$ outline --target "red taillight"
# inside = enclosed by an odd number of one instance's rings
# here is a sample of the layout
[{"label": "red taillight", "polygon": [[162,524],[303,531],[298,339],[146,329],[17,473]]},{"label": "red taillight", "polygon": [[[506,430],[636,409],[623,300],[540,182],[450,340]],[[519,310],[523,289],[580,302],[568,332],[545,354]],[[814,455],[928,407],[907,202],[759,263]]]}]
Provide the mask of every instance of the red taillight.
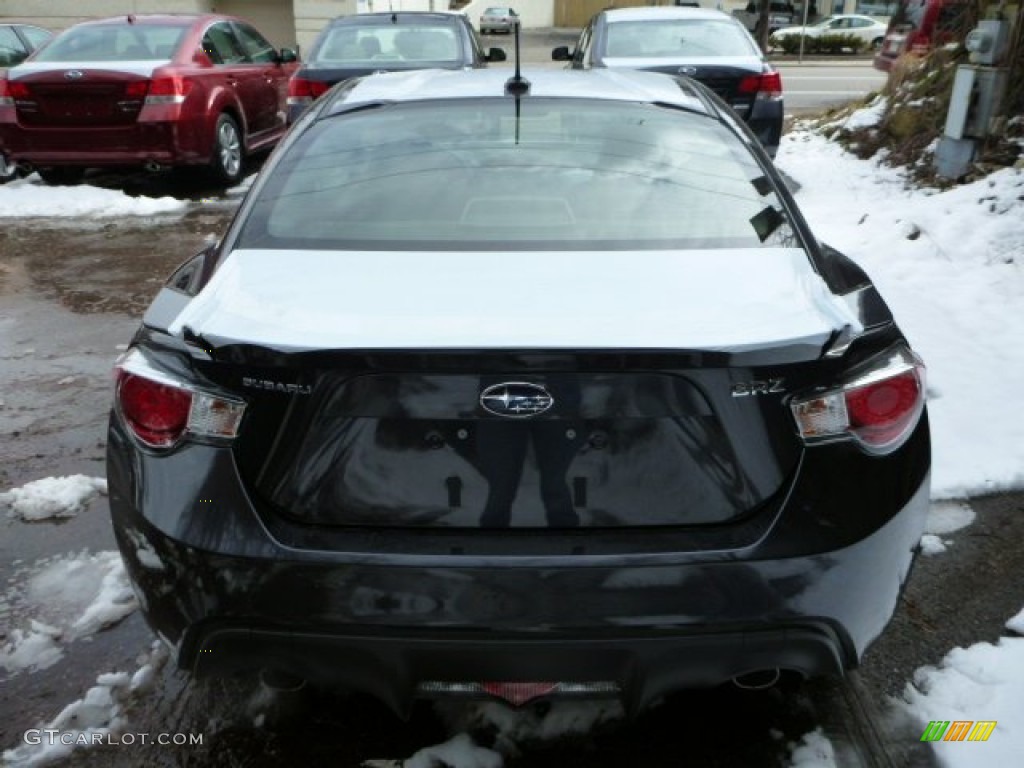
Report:
[{"label": "red taillight", "polygon": [[155,77],[148,85],[148,92],[145,98],[145,103],[150,105],[167,104],[179,104],[184,102],[187,95],[192,89],[194,85],[193,80],[177,75],[165,75]]},{"label": "red taillight", "polygon": [[856,375],[838,389],[795,400],[790,405],[801,436],[808,442],[846,438],[853,438],[871,453],[880,454],[888,453],[899,447],[916,425],[924,407],[925,395],[925,369],[923,363],[907,349],[901,347],[877,365]]},{"label": "red taillight", "polygon": [[14,100],[26,100],[31,98],[30,89],[26,84],[18,81],[11,81],[4,78],[0,78],[0,105],[13,106]]},{"label": "red taillight", "polygon": [[297,77],[293,77],[289,80],[288,89],[289,103],[299,103],[290,101],[293,99],[306,99],[313,100],[317,98],[327,91],[332,85],[325,82],[305,79]]},{"label": "red taillight", "polygon": [[921,383],[916,370],[909,370],[890,378],[845,392],[845,398],[850,430],[864,443],[874,446],[885,446],[897,439],[906,429],[910,421],[916,418],[918,407],[922,399]]},{"label": "red taillight", "polygon": [[754,94],[756,98],[768,99],[773,98],[780,98],[782,94],[782,84],[780,72],[767,72],[762,74],[745,77],[740,82],[738,89],[740,94]]},{"label": "red taillight", "polygon": [[125,98],[133,100],[141,100],[148,94],[150,85],[150,80],[139,80],[128,83],[125,88]]},{"label": "red taillight", "polygon": [[183,389],[130,373],[123,372],[118,383],[117,396],[120,411],[126,423],[143,443],[152,447],[164,448],[172,446],[179,440],[186,430],[192,402],[192,393]]}]

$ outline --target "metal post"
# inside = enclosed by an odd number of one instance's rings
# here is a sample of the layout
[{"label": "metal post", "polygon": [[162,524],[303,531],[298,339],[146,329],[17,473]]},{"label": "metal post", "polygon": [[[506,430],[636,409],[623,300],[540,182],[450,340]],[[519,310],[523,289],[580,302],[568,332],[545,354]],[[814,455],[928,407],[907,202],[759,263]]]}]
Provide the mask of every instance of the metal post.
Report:
[{"label": "metal post", "polygon": [[798,63],[803,64],[804,46],[806,37],[805,33],[807,26],[809,6],[809,0],[803,0],[801,33],[800,40]]}]

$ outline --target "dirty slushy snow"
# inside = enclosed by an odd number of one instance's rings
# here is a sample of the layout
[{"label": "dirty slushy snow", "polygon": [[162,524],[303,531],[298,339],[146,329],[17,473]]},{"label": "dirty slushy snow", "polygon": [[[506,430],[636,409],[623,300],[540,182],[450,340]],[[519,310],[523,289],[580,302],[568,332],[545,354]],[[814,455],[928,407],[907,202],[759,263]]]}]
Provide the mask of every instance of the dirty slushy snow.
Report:
[{"label": "dirty slushy snow", "polygon": [[43,478],[0,494],[0,509],[6,508],[8,516],[20,518],[25,521],[37,521],[52,518],[72,517],[83,510],[90,500],[98,493],[107,494],[107,481],[103,478],[96,478],[79,474],[69,476]]}]

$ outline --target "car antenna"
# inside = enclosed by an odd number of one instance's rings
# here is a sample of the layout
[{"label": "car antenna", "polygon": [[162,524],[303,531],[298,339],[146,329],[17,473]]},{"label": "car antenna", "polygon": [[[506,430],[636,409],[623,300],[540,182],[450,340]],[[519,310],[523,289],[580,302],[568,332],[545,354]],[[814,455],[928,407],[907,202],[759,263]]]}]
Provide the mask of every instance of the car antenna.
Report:
[{"label": "car antenna", "polygon": [[[518,97],[528,93],[530,88],[530,82],[521,76],[520,61],[520,24],[518,16],[513,9],[509,9],[513,20],[514,41],[515,45],[515,69],[513,77],[506,81],[505,88],[506,94]],[[518,113],[518,100],[517,102],[517,115]]]}]

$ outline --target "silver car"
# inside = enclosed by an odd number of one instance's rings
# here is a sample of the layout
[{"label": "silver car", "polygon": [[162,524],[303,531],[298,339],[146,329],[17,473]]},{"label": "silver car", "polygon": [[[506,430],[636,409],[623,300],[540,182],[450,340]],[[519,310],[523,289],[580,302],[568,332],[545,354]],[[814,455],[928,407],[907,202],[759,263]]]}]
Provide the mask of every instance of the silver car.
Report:
[{"label": "silver car", "polygon": [[498,32],[511,33],[513,27],[518,21],[518,16],[513,8],[505,6],[488,7],[480,17],[480,34],[487,34],[490,32]]}]

